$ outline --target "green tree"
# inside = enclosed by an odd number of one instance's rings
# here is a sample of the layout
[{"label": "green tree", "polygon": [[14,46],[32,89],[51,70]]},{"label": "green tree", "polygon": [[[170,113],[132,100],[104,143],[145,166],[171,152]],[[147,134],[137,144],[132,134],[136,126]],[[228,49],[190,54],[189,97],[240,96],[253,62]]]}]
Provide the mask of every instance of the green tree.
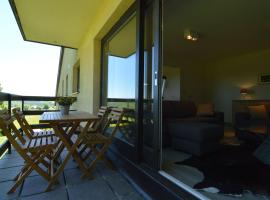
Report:
[{"label": "green tree", "polygon": [[29,110],[30,106],[27,104],[24,105],[24,110]]}]

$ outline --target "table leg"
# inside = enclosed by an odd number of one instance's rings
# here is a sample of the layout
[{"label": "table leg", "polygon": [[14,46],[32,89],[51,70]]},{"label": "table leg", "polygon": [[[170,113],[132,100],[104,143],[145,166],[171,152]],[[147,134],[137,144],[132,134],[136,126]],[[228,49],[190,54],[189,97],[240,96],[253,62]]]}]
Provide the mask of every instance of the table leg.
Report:
[{"label": "table leg", "polygon": [[81,134],[79,134],[77,139],[75,143],[71,142],[71,138],[73,134],[79,126],[81,122],[77,122],[73,123],[70,130],[68,128],[64,129],[58,124],[56,123],[52,123],[51,125],[55,132],[55,133],[63,143],[60,149],[57,153],[60,156],[65,146],[67,149],[68,153],[63,161],[49,182],[48,186],[46,190],[47,191],[49,191],[53,185],[57,180],[60,174],[63,172],[64,168],[71,156],[74,158],[82,171],[82,172],[88,176],[90,176],[90,174],[87,169],[77,151],[77,147],[80,143],[82,141],[83,133],[84,135],[87,131],[91,122],[91,120],[89,120],[83,130]]}]

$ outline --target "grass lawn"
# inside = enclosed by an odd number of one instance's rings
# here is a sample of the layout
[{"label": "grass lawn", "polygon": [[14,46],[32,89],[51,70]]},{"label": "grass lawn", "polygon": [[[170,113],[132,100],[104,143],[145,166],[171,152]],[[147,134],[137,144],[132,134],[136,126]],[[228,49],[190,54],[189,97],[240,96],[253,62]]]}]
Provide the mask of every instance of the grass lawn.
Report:
[{"label": "grass lawn", "polygon": [[27,121],[28,121],[29,124],[39,124],[40,115],[28,115],[30,116],[25,116]]},{"label": "grass lawn", "polygon": [[[27,120],[29,124],[39,124],[39,121],[40,115],[33,115],[29,116],[26,116],[26,120]],[[6,137],[1,134],[1,131],[0,134],[0,145],[4,143],[6,141]],[[18,127],[19,127],[18,123],[16,122],[15,121],[15,126]]]},{"label": "grass lawn", "polygon": [[0,146],[2,144],[7,140],[5,136],[0,136]]}]

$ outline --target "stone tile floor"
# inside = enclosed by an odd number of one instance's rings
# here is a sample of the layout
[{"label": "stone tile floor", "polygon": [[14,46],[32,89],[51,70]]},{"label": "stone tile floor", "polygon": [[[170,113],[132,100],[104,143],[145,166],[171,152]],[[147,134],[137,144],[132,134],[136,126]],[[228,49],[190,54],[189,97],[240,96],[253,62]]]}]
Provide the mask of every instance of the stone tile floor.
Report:
[{"label": "stone tile floor", "polygon": [[49,192],[44,192],[48,182],[41,177],[36,172],[32,172],[22,185],[18,188],[14,194],[8,195],[6,193],[14,182],[12,180],[23,165],[23,161],[17,153],[13,150],[12,154],[6,154],[0,161],[0,200],[14,199],[21,200],[85,200],[136,200],[140,200],[144,199],[122,175],[116,170],[112,170],[108,168],[102,163],[98,163],[97,167],[93,175],[94,179],[80,179],[81,173],[74,161],[70,160],[61,176],[57,185]]}]

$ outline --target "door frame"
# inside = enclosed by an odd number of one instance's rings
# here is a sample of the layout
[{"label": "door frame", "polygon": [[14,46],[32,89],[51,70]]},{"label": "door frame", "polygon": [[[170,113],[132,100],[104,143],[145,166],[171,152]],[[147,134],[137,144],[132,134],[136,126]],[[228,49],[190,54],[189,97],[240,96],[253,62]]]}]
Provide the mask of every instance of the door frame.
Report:
[{"label": "door frame", "polygon": [[136,147],[137,151],[136,155],[138,163],[145,163],[144,158],[144,153],[143,128],[144,108],[143,110],[144,99],[143,95],[144,91],[144,52],[145,30],[144,26],[145,16],[146,9],[152,4],[153,8],[153,23],[154,45],[154,70],[155,74],[153,75],[156,82],[154,89],[154,94],[153,98],[154,102],[153,106],[154,106],[153,112],[154,116],[153,120],[154,122],[153,147],[151,155],[150,155],[153,159],[151,163],[147,163],[151,167],[156,170],[161,170],[161,153],[162,147],[161,143],[162,139],[162,122],[161,113],[162,109],[161,96],[162,70],[162,37],[161,33],[162,21],[162,0],[137,0],[136,4],[137,6],[137,55],[136,59],[137,67],[137,82],[136,99],[138,99],[136,108],[137,118],[137,125],[138,135]]}]

